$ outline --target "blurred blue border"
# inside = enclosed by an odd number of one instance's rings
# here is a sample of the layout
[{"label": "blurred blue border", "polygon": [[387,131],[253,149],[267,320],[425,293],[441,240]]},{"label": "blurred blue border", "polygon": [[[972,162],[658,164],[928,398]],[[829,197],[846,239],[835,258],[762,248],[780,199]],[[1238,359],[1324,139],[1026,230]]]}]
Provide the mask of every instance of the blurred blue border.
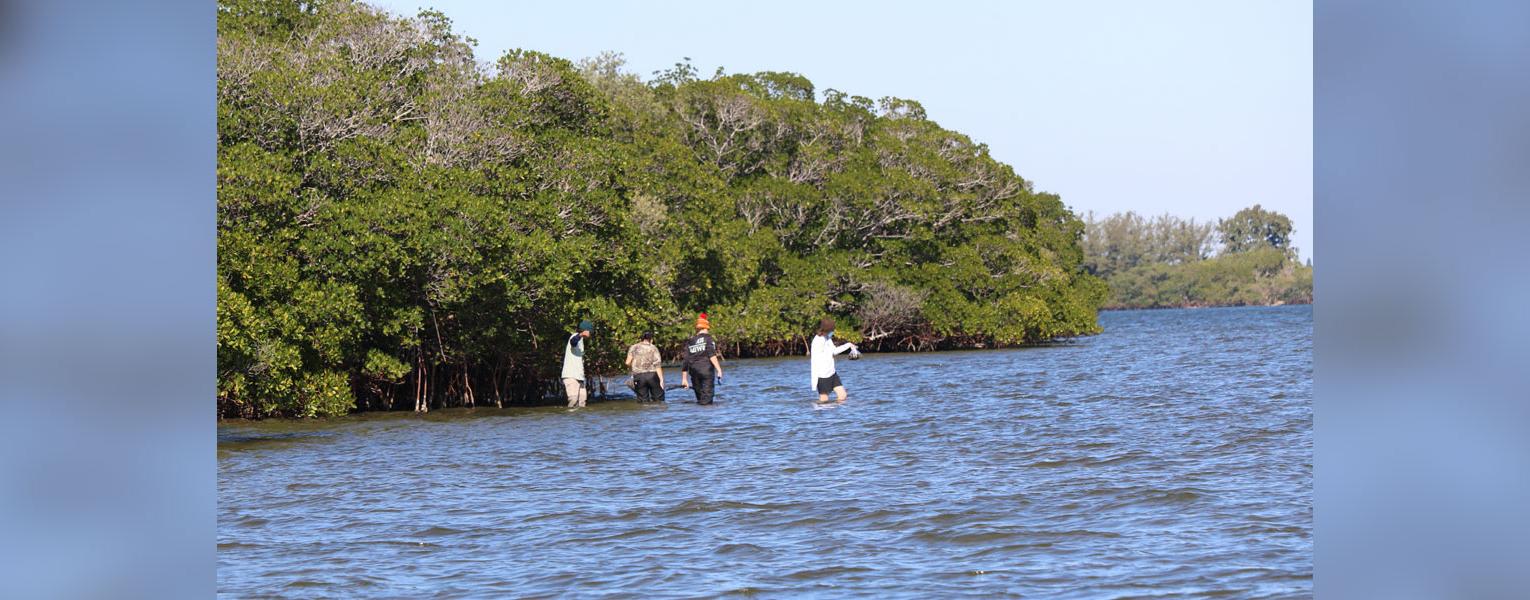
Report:
[{"label": "blurred blue border", "polygon": [[1530,348],[1525,341],[1530,335],[1526,181],[1530,174],[1530,2],[1392,3],[1321,0],[1315,9],[1315,244],[1325,251],[1315,262],[1315,500],[1315,589],[1321,598],[1524,598],[1529,580],[1525,507],[1530,505]]},{"label": "blurred blue border", "polygon": [[208,597],[215,593],[216,460],[214,403],[215,4],[211,2],[30,2],[0,5],[0,370],[0,394],[6,409],[0,423],[0,529],[6,533],[0,556],[0,598],[139,598]]}]

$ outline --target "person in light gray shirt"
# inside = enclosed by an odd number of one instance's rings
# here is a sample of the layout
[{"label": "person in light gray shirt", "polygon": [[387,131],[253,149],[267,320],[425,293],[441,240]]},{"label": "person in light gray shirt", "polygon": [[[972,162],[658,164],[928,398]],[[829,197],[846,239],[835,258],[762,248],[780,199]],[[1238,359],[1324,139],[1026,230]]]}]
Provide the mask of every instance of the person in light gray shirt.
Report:
[{"label": "person in light gray shirt", "polygon": [[585,383],[585,378],[583,357],[585,351],[584,342],[591,334],[593,327],[593,323],[585,319],[579,325],[578,332],[570,336],[565,345],[563,367],[561,378],[568,400],[568,408],[585,407],[588,396],[588,389]]}]

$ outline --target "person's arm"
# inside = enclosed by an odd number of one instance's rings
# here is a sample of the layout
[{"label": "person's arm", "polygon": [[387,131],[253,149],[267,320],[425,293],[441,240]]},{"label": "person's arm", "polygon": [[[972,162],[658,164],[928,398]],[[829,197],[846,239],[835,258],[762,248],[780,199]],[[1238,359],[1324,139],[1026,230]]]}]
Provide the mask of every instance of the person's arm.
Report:
[{"label": "person's arm", "polygon": [[723,373],[721,363],[721,353],[719,345],[715,342],[715,338],[709,335],[708,338],[708,344],[710,352],[710,361],[714,368],[717,377],[721,379]]},{"label": "person's arm", "polygon": [[629,347],[629,351],[627,354],[625,361],[625,366],[631,367],[633,362],[633,354],[631,349]]},{"label": "person's arm", "polygon": [[656,367],[656,372],[658,377],[661,389],[663,389],[665,385],[665,381],[664,372],[662,366]]},{"label": "person's arm", "polygon": [[834,348],[833,354],[837,355],[845,352],[856,346],[852,343],[847,342],[843,344]]}]

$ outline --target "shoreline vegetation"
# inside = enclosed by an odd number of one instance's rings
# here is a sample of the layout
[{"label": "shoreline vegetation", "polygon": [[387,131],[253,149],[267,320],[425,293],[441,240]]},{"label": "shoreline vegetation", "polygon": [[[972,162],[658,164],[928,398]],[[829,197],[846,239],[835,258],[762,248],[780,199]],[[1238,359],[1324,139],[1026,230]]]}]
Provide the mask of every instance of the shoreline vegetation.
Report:
[{"label": "shoreline vegetation", "polygon": [[217,172],[217,410],[220,418],[321,417],[360,411],[541,404],[556,393],[562,342],[582,319],[597,323],[585,359],[591,374],[621,374],[626,348],[646,329],[671,361],[699,311],[711,314],[714,334],[728,358],[802,354],[819,318],[834,316],[845,338],[872,352],[1013,346],[1098,333],[1097,312],[1112,292],[1086,261],[1084,220],[965,135],[941,128],[914,99],[856,97],[787,72],[700,75],[687,59],[646,79],[626,71],[619,53],[573,61],[519,48],[485,63],[440,11],[403,18],[355,1],[219,0],[217,20],[218,167]]},{"label": "shoreline vegetation", "polygon": [[1165,214],[1149,219],[1133,212],[1119,213],[1097,220],[1092,212],[1085,216],[1086,231],[1082,241],[1086,254],[1086,271],[1102,278],[1109,286],[1109,295],[1100,308],[1106,310],[1312,304],[1312,263],[1302,264],[1297,260],[1297,249],[1290,244],[1293,227],[1288,216],[1255,205],[1214,223],[1199,223]]}]

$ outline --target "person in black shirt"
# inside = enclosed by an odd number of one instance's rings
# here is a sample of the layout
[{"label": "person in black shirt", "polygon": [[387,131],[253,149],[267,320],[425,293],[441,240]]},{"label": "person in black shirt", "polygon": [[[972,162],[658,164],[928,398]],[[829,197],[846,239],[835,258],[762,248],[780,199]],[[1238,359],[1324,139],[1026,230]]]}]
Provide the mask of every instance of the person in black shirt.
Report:
[{"label": "person in black shirt", "polygon": [[723,375],[716,342],[709,330],[709,322],[706,314],[701,312],[696,323],[697,333],[685,341],[682,350],[682,386],[693,389],[699,405],[710,405],[713,401],[715,380]]}]

